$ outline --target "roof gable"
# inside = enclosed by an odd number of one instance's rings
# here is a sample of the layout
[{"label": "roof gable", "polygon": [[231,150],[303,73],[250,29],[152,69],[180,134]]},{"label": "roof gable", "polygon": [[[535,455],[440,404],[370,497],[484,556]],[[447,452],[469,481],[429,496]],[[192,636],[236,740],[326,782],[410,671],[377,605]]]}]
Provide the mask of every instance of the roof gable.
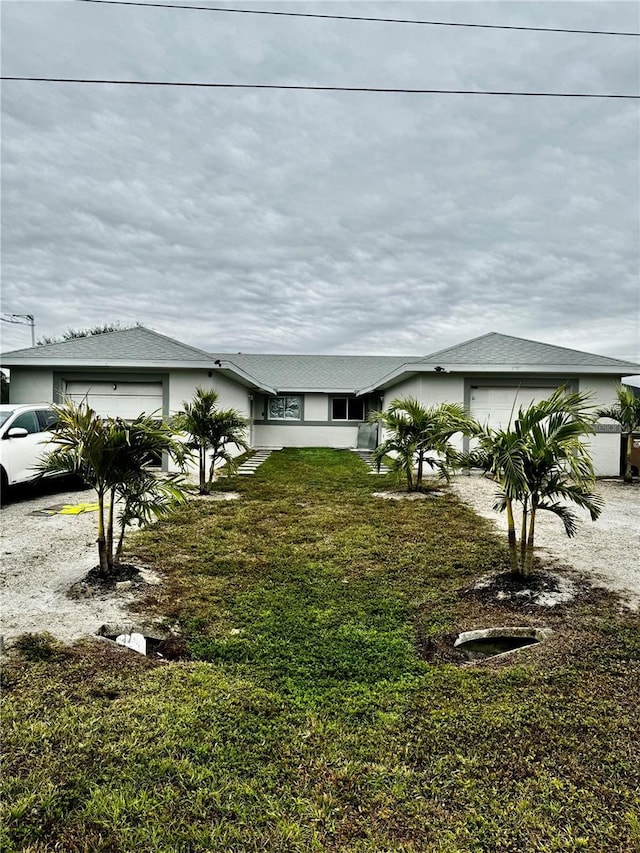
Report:
[{"label": "roof gable", "polygon": [[605,356],[491,332],[457,345],[440,350],[418,359],[408,360],[397,368],[361,389],[361,393],[388,389],[417,374],[434,372],[438,373],[481,374],[545,374],[552,375],[599,374],[618,378],[640,372],[640,365]]},{"label": "roof gable", "polygon": [[4,363],[8,366],[15,361],[26,359],[35,363],[51,364],[82,361],[90,365],[93,362],[127,362],[132,364],[156,362],[160,365],[190,362],[201,364],[211,362],[211,356],[205,352],[141,326],[137,326],[130,329],[118,330],[4,353],[2,357]]},{"label": "roof gable", "polygon": [[517,337],[493,332],[435,352],[418,360],[417,363],[436,363],[441,361],[451,365],[461,364],[492,365],[522,365],[534,367],[555,365],[585,367],[607,367],[628,369],[632,365],[617,359]]}]

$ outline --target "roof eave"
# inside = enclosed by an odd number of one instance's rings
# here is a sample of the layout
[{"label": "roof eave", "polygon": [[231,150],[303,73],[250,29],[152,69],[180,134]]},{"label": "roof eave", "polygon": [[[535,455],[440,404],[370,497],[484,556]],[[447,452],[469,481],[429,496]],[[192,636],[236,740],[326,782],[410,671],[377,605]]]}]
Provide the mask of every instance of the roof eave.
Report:
[{"label": "roof eave", "polygon": [[596,364],[585,364],[581,365],[556,363],[552,364],[483,364],[473,363],[455,364],[439,363],[433,362],[419,367],[415,372],[426,373],[434,372],[448,374],[472,373],[507,374],[534,374],[591,375],[598,374],[602,375],[621,376],[640,370],[640,366],[632,363],[624,363],[608,365]]},{"label": "roof eave", "polygon": [[247,387],[272,394],[276,393],[275,389],[261,382],[235,365],[219,368],[211,361],[187,361],[112,359],[37,359],[25,357],[11,358],[2,362],[2,367],[9,369],[19,367],[41,368],[57,370],[66,369],[83,370],[112,369],[125,370],[132,372],[143,370],[165,371],[175,369],[214,370]]},{"label": "roof eave", "polygon": [[373,392],[377,390],[383,390],[396,384],[411,375],[421,371],[421,365],[412,363],[407,363],[402,365],[395,370],[384,376],[377,382],[369,385],[356,391],[356,396],[362,396]]},{"label": "roof eave", "polygon": [[356,391],[357,397],[379,390],[385,390],[416,374],[423,373],[436,373],[440,375],[463,374],[498,374],[505,375],[530,374],[535,375],[558,374],[564,376],[601,375],[619,378],[640,373],[640,365],[622,362],[617,365],[533,364],[514,365],[510,364],[479,364],[475,363],[457,364],[437,363],[435,361],[430,363],[406,364],[377,382]]},{"label": "roof eave", "polygon": [[277,395],[288,394],[313,394],[313,393],[334,395],[347,394],[352,395],[357,393],[354,387],[317,387],[292,386],[288,387],[277,387]]},{"label": "roof eave", "polygon": [[8,368],[17,367],[50,368],[56,369],[63,368],[76,368],[93,369],[98,368],[150,369],[163,370],[175,368],[184,369],[211,369],[214,365],[209,361],[175,361],[160,359],[156,360],[106,359],[67,358],[39,359],[20,357],[20,358],[1,359],[2,366]]},{"label": "roof eave", "polygon": [[[272,395],[276,395],[277,391],[239,368],[235,367],[214,367],[215,372],[233,380],[246,387]],[[208,365],[210,370],[211,365]]]}]

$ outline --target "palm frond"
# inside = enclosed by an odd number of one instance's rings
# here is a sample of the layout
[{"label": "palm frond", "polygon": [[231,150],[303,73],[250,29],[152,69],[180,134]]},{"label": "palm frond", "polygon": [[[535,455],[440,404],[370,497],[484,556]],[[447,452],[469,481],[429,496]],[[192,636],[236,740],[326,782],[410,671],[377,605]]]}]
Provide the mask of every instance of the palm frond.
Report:
[{"label": "palm frond", "polygon": [[633,390],[628,386],[619,383],[616,387],[617,402],[609,407],[599,408],[596,413],[598,418],[607,418],[617,422],[621,425],[623,433],[632,433],[640,428],[640,396],[636,396]]},{"label": "palm frond", "polygon": [[544,501],[538,504],[538,509],[551,512],[558,516],[563,522],[567,536],[571,538],[575,536],[579,528],[578,519],[574,512],[565,505],[558,502],[552,502]]}]

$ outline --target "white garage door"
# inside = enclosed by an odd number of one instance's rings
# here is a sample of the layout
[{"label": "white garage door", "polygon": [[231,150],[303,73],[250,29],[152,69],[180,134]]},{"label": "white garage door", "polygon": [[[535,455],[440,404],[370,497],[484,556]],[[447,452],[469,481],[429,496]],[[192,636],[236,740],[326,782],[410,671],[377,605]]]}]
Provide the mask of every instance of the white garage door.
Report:
[{"label": "white garage door", "polygon": [[516,416],[520,407],[526,408],[532,403],[547,399],[555,389],[548,387],[503,387],[481,386],[471,388],[471,398],[470,407],[472,416],[482,424],[486,424],[496,429],[507,428],[511,418]]},{"label": "white garage door", "polygon": [[143,412],[147,414],[162,413],[163,399],[162,383],[121,382],[116,379],[111,381],[82,382],[76,381],[66,381],[65,396],[78,403],[86,400],[98,415],[118,417],[126,419],[134,419]]}]

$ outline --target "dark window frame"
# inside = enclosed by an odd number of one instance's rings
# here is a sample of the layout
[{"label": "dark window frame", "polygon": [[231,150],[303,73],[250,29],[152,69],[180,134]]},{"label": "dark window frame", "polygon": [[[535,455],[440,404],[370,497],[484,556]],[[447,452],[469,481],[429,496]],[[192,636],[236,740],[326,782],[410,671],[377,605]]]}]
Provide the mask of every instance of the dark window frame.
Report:
[{"label": "dark window frame", "polygon": [[[337,395],[330,398],[330,420],[333,422],[350,422],[355,423],[365,421],[365,402],[364,397],[359,397],[344,395]],[[335,403],[345,403],[345,417],[337,417],[335,413]],[[359,413],[354,413],[351,409],[358,403]]]}]

